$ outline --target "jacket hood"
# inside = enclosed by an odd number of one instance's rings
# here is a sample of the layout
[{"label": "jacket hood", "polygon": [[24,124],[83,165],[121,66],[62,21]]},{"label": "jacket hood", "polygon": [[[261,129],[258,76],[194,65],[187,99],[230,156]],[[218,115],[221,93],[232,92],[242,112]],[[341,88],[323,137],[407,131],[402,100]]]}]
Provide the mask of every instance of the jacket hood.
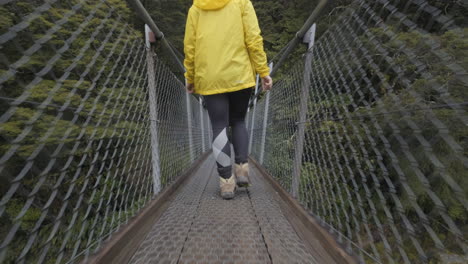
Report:
[{"label": "jacket hood", "polygon": [[194,5],[199,8],[205,10],[214,10],[219,9],[225,6],[231,0],[194,0]]}]

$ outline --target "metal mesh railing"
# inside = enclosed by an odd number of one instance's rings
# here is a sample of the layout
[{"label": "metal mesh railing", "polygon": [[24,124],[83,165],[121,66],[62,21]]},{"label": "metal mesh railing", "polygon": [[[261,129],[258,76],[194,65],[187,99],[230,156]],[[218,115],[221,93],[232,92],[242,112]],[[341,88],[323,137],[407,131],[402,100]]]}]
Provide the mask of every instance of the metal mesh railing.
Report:
[{"label": "metal mesh railing", "polygon": [[201,153],[209,149],[209,126],[206,112],[194,97],[186,95],[183,85],[145,45],[142,35],[128,24],[130,12],[124,2],[112,1],[112,6],[105,0],[88,0],[50,1],[0,1],[1,26],[0,31],[0,192],[0,263],[67,263],[76,262],[98,249],[101,243],[139,212],[156,194],[190,166]]},{"label": "metal mesh railing", "polygon": [[251,107],[248,118],[253,130],[252,156],[263,164],[267,170],[331,231],[348,250],[354,252],[361,262],[394,263],[448,263],[452,261],[463,263],[467,261],[468,207],[467,199],[468,187],[468,129],[467,28],[466,12],[467,6],[460,1],[390,0],[356,0],[318,40],[305,56],[306,63],[300,62],[273,87],[272,91],[257,103],[255,112]]}]

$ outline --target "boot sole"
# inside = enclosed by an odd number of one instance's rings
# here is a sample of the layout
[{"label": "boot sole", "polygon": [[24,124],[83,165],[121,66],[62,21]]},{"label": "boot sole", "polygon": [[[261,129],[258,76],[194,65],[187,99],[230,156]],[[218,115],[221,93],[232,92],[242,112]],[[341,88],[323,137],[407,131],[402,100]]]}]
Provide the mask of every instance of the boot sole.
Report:
[{"label": "boot sole", "polygon": [[221,194],[221,195],[223,199],[228,200],[233,199],[235,195],[234,193],[225,193]]},{"label": "boot sole", "polygon": [[250,183],[246,182],[240,182],[236,184],[238,185],[236,186],[241,187],[246,187],[246,188],[251,186]]},{"label": "boot sole", "polygon": [[240,187],[248,187],[250,186],[250,182],[249,182],[248,178],[244,177],[237,177],[236,182],[237,186]]}]

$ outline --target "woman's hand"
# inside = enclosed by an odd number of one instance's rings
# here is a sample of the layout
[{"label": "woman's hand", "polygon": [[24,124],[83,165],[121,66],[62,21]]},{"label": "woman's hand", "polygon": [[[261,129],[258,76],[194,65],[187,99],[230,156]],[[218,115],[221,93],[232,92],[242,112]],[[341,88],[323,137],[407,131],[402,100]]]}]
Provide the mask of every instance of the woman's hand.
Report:
[{"label": "woman's hand", "polygon": [[271,77],[270,76],[266,76],[262,78],[262,85],[263,91],[267,91],[271,90],[273,83],[273,81]]},{"label": "woman's hand", "polygon": [[186,83],[186,89],[189,94],[192,94],[194,91],[194,84]]}]

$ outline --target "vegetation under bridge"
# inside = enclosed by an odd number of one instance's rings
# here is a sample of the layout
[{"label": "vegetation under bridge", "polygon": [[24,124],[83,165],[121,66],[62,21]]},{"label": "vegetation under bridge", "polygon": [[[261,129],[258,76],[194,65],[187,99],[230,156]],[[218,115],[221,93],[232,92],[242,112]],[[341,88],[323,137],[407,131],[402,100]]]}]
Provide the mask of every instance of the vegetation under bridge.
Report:
[{"label": "vegetation under bridge", "polygon": [[[271,58],[275,85],[270,92],[253,94],[247,115],[252,181],[252,187],[240,189],[233,201],[221,200],[212,156],[210,123],[202,98],[185,93],[182,76],[181,53],[164,37],[139,0],[50,0],[38,1],[0,0],[0,263],[7,263],[448,263],[467,263],[468,205],[468,75],[467,2],[463,0],[354,0],[331,11],[335,1],[320,0],[292,40]],[[155,32],[156,44],[145,43],[145,34],[135,13]],[[328,15],[334,16],[328,25],[318,23]]]}]

